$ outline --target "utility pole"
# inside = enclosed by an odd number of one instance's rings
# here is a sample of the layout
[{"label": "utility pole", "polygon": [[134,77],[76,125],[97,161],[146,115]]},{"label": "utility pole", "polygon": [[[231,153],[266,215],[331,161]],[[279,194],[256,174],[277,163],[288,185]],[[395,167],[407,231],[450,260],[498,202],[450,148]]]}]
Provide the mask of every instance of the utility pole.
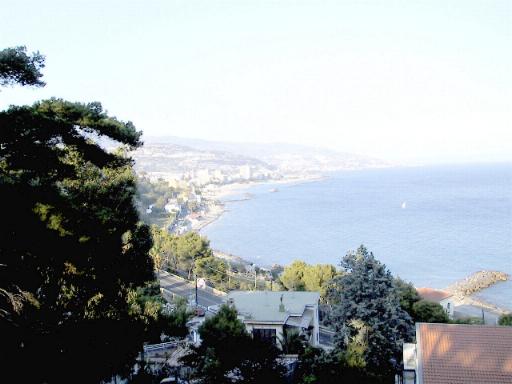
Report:
[{"label": "utility pole", "polygon": [[256,292],[257,288],[257,273],[255,269],[254,285],[254,289]]},{"label": "utility pole", "polygon": [[231,263],[228,263],[228,269],[229,267],[228,272],[228,291],[230,290],[230,286],[231,270]]},{"label": "utility pole", "polygon": [[195,302],[197,308],[198,306],[198,287],[197,274],[194,274],[195,278]]}]

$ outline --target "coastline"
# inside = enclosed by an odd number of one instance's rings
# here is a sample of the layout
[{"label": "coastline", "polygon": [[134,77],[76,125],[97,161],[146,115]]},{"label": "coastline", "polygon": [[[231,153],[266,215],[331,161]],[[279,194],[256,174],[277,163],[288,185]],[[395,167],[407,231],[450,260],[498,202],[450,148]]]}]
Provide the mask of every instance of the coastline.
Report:
[{"label": "coastline", "polygon": [[313,176],[291,177],[274,180],[268,180],[241,182],[226,184],[217,187],[208,197],[214,200],[220,200],[228,196],[235,194],[240,193],[252,187],[260,185],[287,185],[304,184],[302,183],[320,181],[325,179],[329,177],[325,175],[311,175]]},{"label": "coastline", "polygon": [[[275,180],[250,181],[243,183],[239,182],[235,183],[225,184],[217,187],[212,191],[206,194],[205,197],[211,202],[207,212],[202,218],[193,223],[191,230],[199,232],[209,225],[216,221],[223,215],[226,210],[225,204],[230,201],[221,201],[230,196],[242,193],[252,187],[260,185],[293,185],[324,180],[329,177],[324,175],[311,175],[313,176],[293,177]],[[243,199],[246,200],[251,197],[248,197]]]},{"label": "coastline", "polygon": [[[204,195],[211,203],[206,214],[192,226],[192,229],[199,232],[220,218],[227,209],[226,204],[232,201],[249,200],[250,196],[244,197],[234,200],[226,199],[231,196],[242,194],[252,187],[262,185],[277,185],[282,184],[291,185],[323,180],[329,177],[317,175],[313,176],[297,178],[289,178],[278,180],[252,181],[249,182],[228,184],[216,187]],[[455,282],[452,286],[445,288],[454,294],[454,305],[458,307],[464,308],[468,316],[474,316],[475,311],[485,311],[493,314],[498,317],[504,314],[511,313],[510,309],[492,303],[478,297],[476,295],[491,286],[482,287],[478,290],[473,292],[454,292],[451,288],[459,282]],[[214,254],[219,257],[248,265],[255,265],[258,263],[249,261],[239,256],[228,254],[220,250],[215,250]]]},{"label": "coastline", "polygon": [[475,307],[482,310],[486,310],[497,315],[501,315],[509,313],[511,312],[497,305],[488,302],[476,296],[476,295],[484,290],[502,282],[509,280],[509,275],[503,272],[495,271],[488,271],[484,270],[476,272],[462,280],[456,282],[445,288],[445,290],[453,295],[453,301],[456,307],[465,306]]}]

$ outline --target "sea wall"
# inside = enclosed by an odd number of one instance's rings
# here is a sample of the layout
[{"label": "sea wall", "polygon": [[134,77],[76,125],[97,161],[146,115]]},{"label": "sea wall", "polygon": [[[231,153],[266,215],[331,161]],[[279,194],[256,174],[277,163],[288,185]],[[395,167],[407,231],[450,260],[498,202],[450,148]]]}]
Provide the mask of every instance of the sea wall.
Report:
[{"label": "sea wall", "polygon": [[502,281],[508,281],[509,275],[503,272],[495,271],[490,271],[482,270],[475,273],[460,281],[453,284],[446,288],[447,291],[460,298],[471,296],[471,295]]}]

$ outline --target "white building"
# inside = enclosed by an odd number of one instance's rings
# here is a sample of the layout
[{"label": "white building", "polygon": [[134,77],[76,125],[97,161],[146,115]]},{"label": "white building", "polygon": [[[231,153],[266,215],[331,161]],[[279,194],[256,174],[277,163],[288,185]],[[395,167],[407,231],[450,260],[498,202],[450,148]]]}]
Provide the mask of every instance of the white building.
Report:
[{"label": "white building", "polygon": [[169,213],[174,212],[179,212],[181,211],[181,207],[179,203],[177,201],[173,201],[169,200],[167,204],[164,207],[165,211]]},{"label": "white building", "polygon": [[288,329],[298,330],[312,346],[319,346],[319,325],[318,304],[321,295],[317,292],[308,292],[286,291],[282,292],[264,291],[233,291],[228,294],[227,301],[229,305],[234,305],[238,313],[239,319],[245,324],[247,331],[255,337],[270,340],[279,346],[279,339],[283,337],[283,330]]},{"label": "white building", "polygon": [[205,185],[210,183],[211,181],[210,173],[209,169],[201,169],[196,172],[196,176],[195,181],[196,181],[198,185]]},{"label": "white building", "polygon": [[240,167],[240,178],[244,180],[250,180],[252,177],[252,171],[250,166],[249,165],[245,165]]},{"label": "white building", "polygon": [[429,288],[417,288],[418,293],[422,299],[428,301],[438,303],[441,305],[448,315],[451,320],[454,314],[454,308],[453,295],[446,291]]},{"label": "white building", "polygon": [[215,169],[213,174],[213,178],[217,181],[221,183],[224,183],[226,180],[226,176],[221,169]]}]

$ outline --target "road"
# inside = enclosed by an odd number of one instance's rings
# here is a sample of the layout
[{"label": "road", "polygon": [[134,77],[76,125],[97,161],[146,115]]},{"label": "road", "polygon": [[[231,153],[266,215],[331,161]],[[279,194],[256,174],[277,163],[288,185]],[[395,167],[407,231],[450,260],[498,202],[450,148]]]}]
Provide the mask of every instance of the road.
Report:
[{"label": "road", "polygon": [[[160,272],[158,276],[160,280],[160,286],[176,295],[181,296],[187,299],[191,297],[195,297],[195,284],[189,282],[181,278],[165,272]],[[198,289],[198,304],[204,307],[220,304],[224,302],[224,298],[208,291],[202,289]]]}]

